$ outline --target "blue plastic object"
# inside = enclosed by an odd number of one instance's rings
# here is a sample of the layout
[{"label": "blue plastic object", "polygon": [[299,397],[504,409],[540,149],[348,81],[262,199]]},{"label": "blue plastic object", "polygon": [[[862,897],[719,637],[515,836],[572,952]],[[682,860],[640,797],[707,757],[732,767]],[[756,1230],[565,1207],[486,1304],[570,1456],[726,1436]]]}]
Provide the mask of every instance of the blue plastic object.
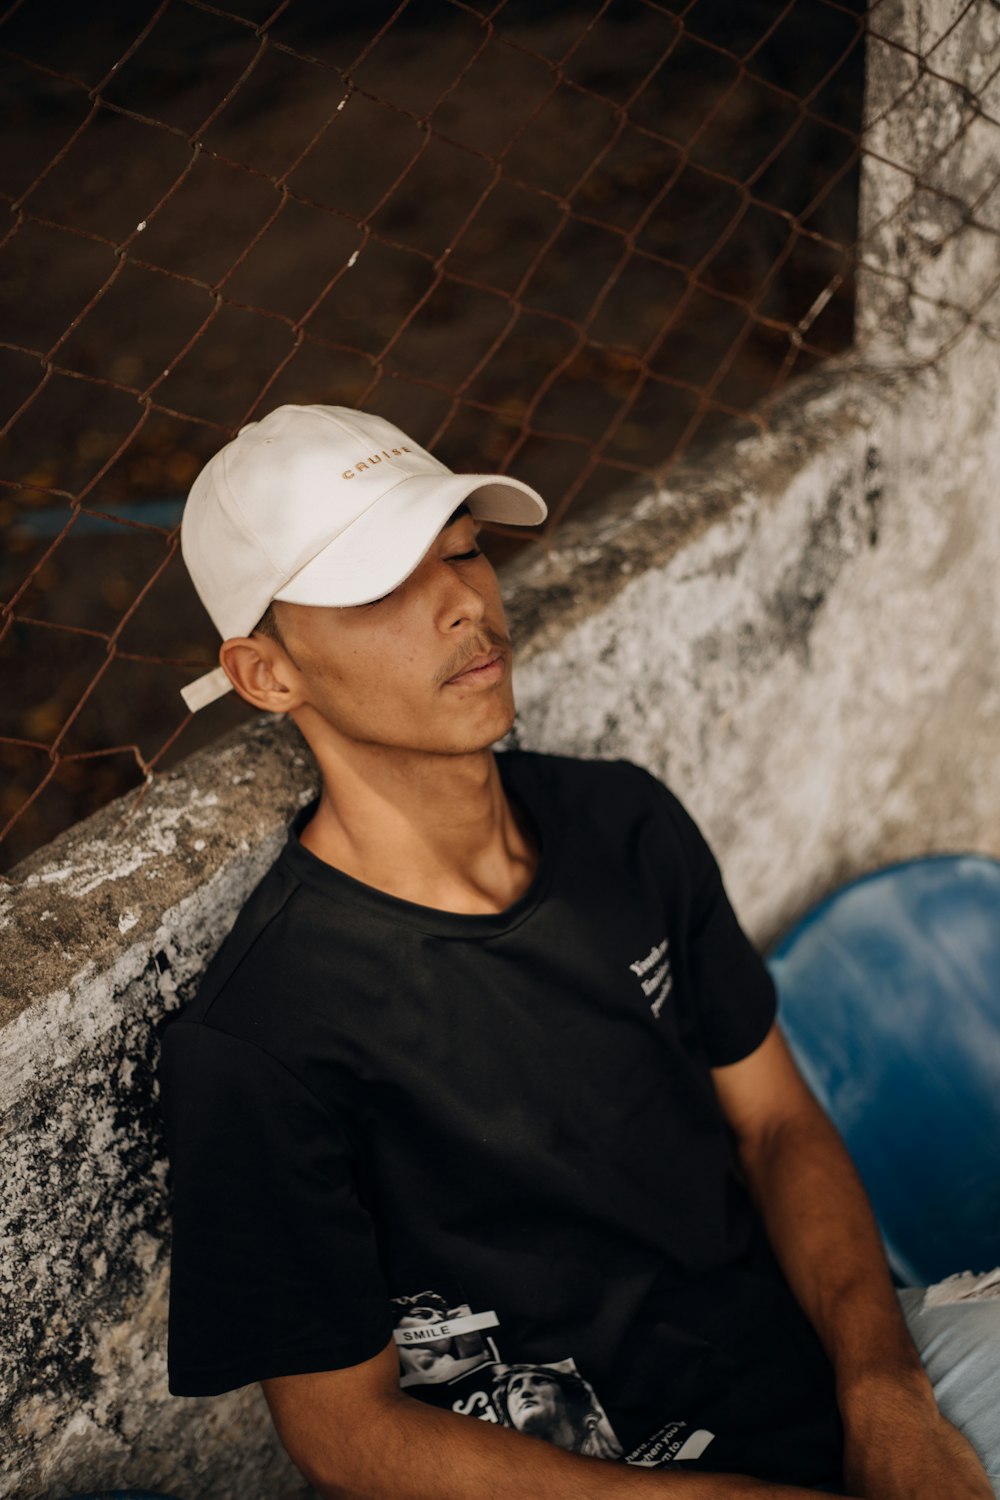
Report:
[{"label": "blue plastic object", "polygon": [[805,1077],[842,1134],[870,1194],[895,1276],[905,1284],[924,1285],[961,1270],[985,1271],[1000,1264],[1000,862],[970,855],[929,857],[892,866],[847,885],[812,909],[767,957],[779,994],[779,1019]]}]

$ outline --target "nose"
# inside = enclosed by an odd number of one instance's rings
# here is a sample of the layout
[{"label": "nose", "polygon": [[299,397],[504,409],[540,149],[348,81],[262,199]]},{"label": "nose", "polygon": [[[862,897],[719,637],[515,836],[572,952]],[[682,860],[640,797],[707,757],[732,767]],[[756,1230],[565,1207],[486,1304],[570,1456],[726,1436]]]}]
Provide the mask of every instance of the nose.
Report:
[{"label": "nose", "polygon": [[440,598],[437,611],[438,624],[443,633],[449,633],[466,623],[479,624],[487,613],[487,600],[484,593],[467,578],[463,578],[457,569],[442,559],[438,567]]}]

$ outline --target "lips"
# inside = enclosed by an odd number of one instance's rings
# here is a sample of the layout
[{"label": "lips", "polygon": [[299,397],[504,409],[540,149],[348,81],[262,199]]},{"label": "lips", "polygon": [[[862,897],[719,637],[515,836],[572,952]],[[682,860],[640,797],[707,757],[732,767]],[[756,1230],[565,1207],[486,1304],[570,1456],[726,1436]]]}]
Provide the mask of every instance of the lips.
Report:
[{"label": "lips", "polygon": [[502,651],[494,650],[478,654],[460,671],[447,680],[447,684],[469,683],[491,681],[499,677],[504,669],[504,660]]}]

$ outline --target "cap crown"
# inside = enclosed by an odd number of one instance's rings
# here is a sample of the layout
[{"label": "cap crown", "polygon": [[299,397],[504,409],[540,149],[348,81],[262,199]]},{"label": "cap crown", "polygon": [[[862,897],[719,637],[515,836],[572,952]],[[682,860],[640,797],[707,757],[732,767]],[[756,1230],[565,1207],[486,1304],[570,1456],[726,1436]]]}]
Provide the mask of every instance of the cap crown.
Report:
[{"label": "cap crown", "polygon": [[453,472],[387,419],[348,407],[286,405],[247,425],[204,467],[191,488],[181,524],[182,553],[202,602],[224,638],[249,633],[284,584],[398,483],[412,476]]}]

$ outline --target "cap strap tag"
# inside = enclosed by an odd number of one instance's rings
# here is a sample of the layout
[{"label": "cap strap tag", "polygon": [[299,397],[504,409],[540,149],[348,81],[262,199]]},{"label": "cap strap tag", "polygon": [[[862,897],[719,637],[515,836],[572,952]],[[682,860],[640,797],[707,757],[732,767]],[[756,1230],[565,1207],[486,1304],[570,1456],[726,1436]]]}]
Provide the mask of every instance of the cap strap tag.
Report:
[{"label": "cap strap tag", "polygon": [[189,710],[194,713],[223,696],[232,689],[232,685],[224,670],[218,667],[181,689],[181,694]]}]

